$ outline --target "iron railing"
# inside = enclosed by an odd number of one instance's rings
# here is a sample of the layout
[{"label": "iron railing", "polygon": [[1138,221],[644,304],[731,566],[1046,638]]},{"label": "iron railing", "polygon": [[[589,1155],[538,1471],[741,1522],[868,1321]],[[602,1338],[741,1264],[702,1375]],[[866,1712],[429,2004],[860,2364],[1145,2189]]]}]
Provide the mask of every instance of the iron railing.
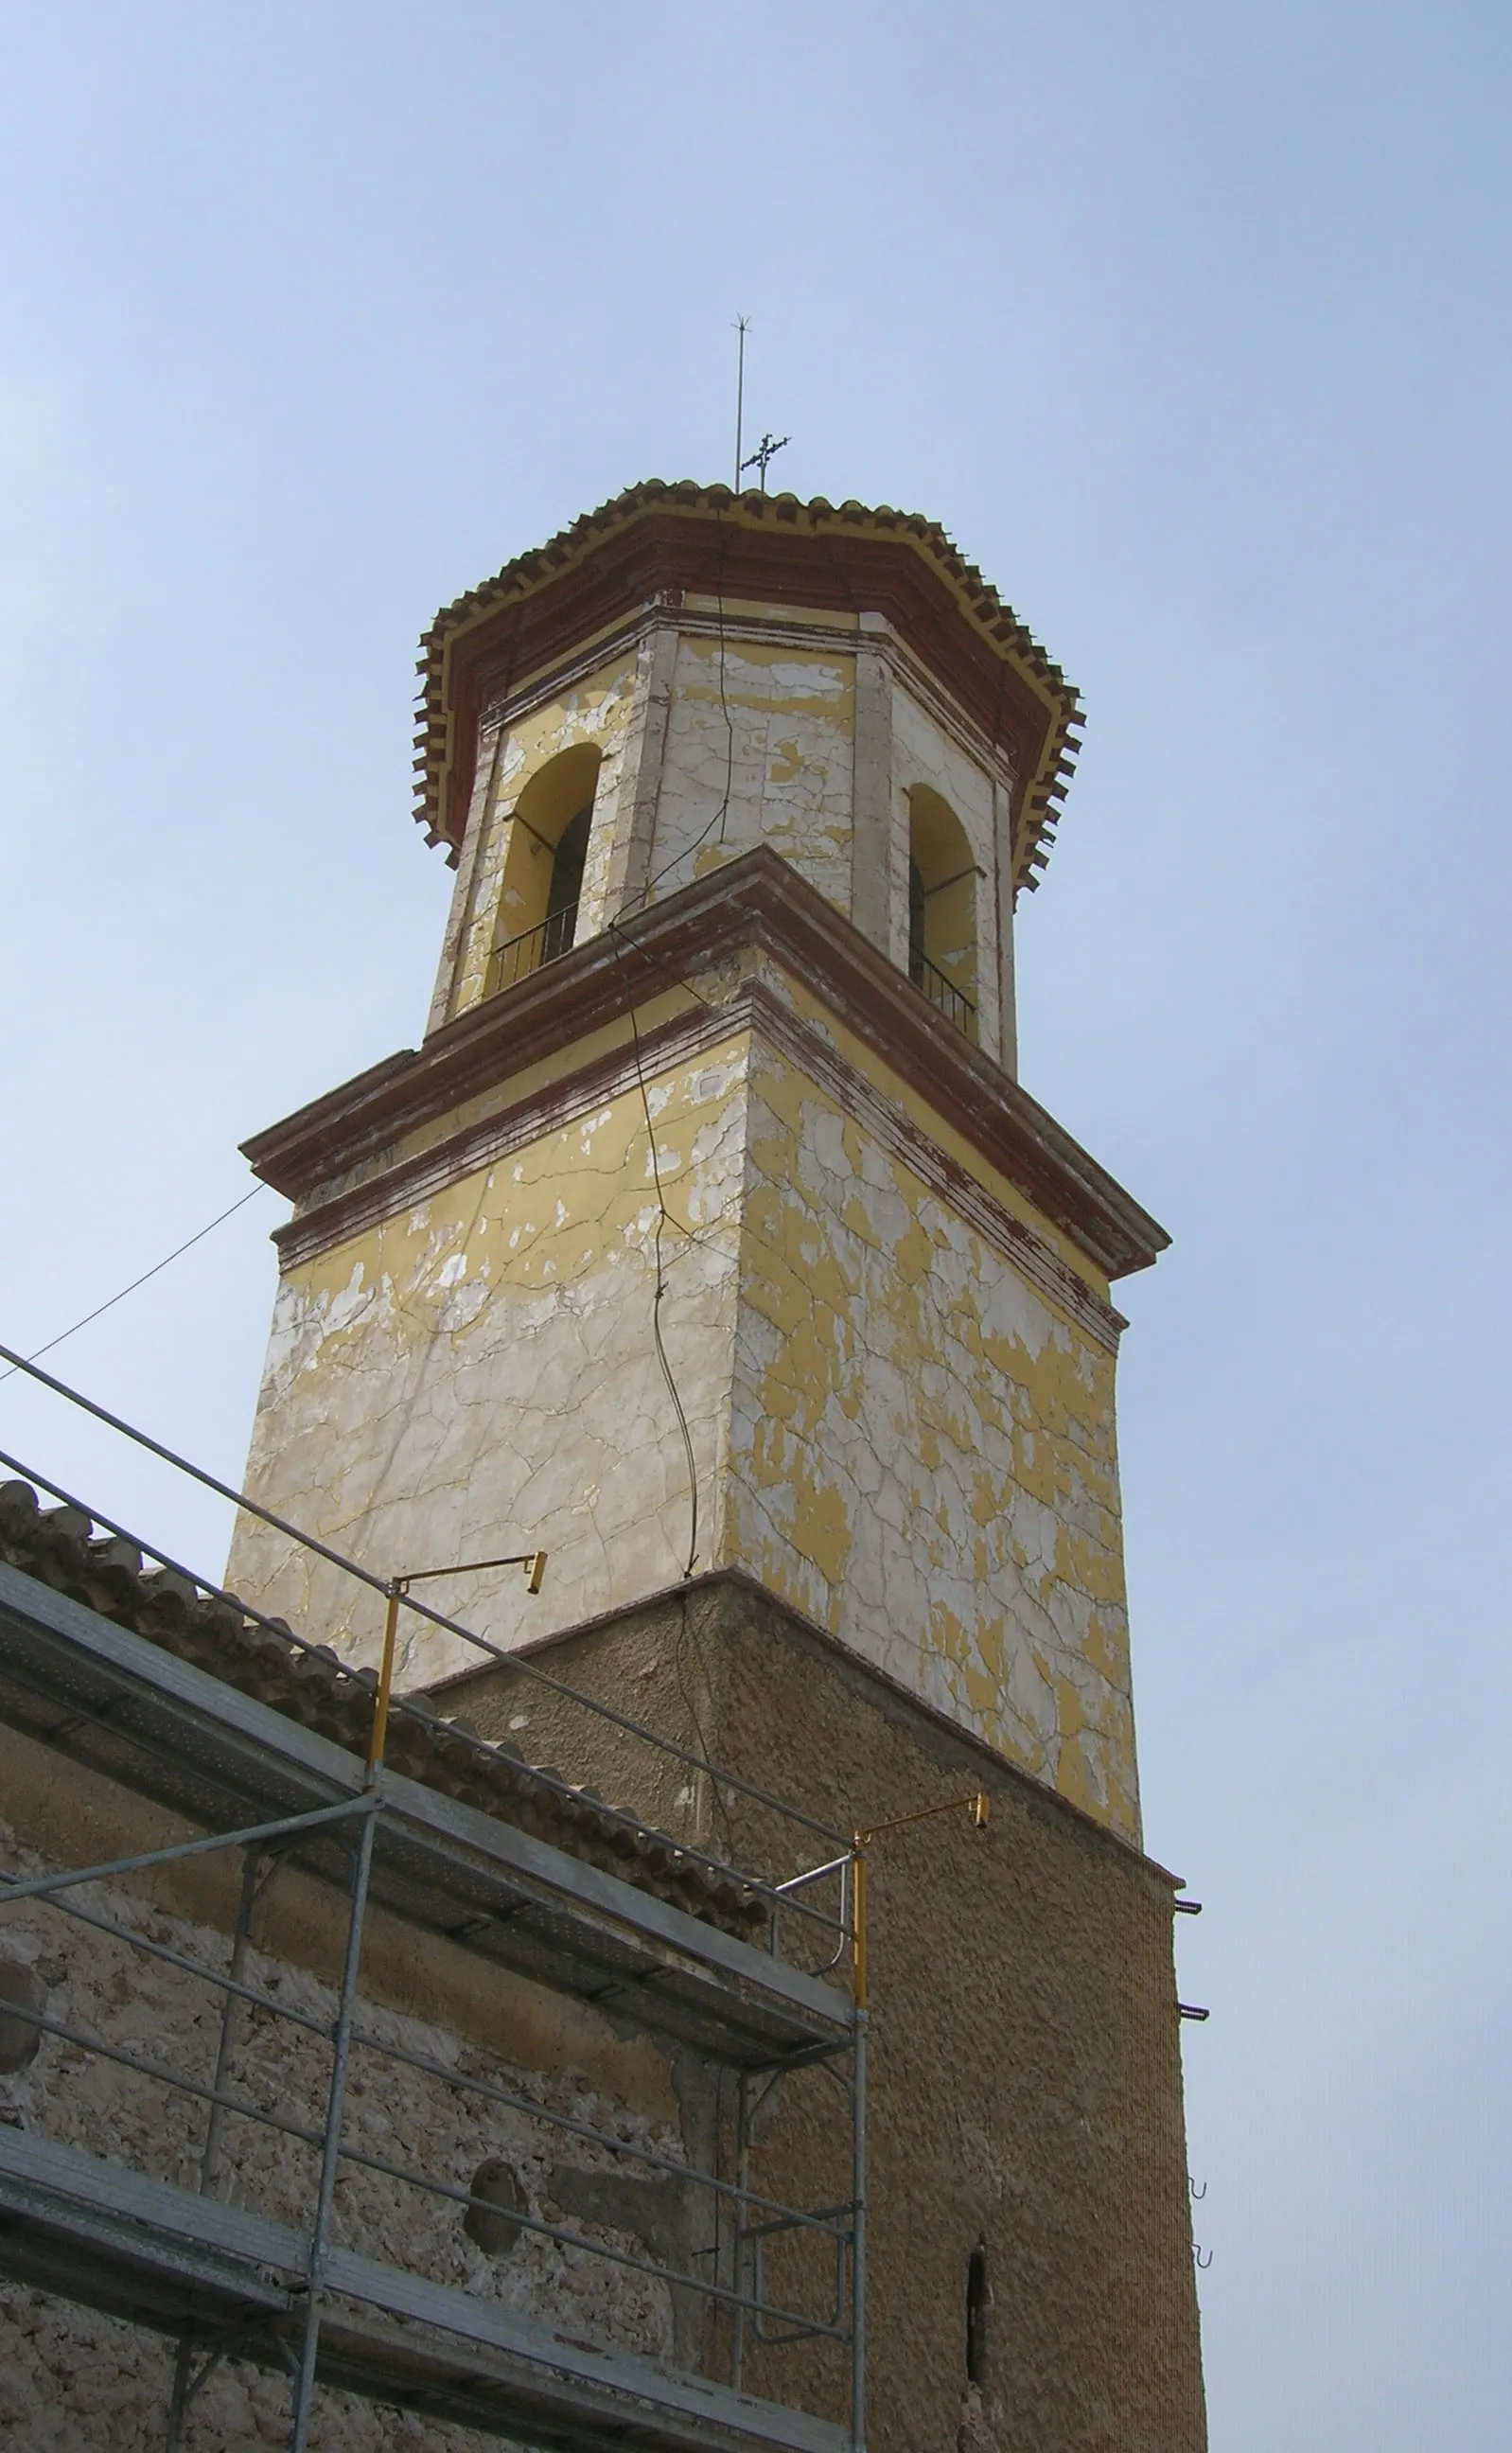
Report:
[{"label": "iron railing", "polygon": [[974,1044],[977,1037],[977,1006],[938,966],[916,948],[909,953],[909,975],[912,983],[934,1007]]},{"label": "iron railing", "polygon": [[504,989],[568,952],[573,946],[580,905],[576,900],[550,913],[535,927],[496,944],[493,954],[494,990]]}]

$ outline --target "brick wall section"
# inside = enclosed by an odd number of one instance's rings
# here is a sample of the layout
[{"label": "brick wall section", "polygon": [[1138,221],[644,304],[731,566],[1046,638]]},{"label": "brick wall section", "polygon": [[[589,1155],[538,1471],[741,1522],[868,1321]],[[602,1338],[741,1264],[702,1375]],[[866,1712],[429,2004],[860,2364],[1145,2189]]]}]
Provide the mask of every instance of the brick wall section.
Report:
[{"label": "brick wall section", "polygon": [[[735,1578],[714,1578],[543,1646],[542,1665],[847,1830],[985,1786],[992,1801],[985,1832],[952,1815],[878,1842],[870,1860],[872,2036],[869,2142],[870,2444],[886,2453],[1204,2453],[1205,2442],[1173,1965],[1171,1877],[979,1743],[956,1731],[765,1595]],[[486,1736],[511,1731],[535,1757],[555,1754],[655,1817],[760,1870],[785,1874],[814,1859],[760,1809],[637,1761],[633,1741],[607,1741],[516,1671],[488,1670],[448,1687],[447,1708],[466,1708]],[[846,2193],[837,2094],[821,2073],[789,2080],[757,2161],[756,2184],[799,2203]],[[765,2394],[813,2388],[842,2415],[841,2362],[828,2348],[758,2354],[747,2381]],[[968,2388],[965,2368],[967,2259],[985,2242],[990,2287],[985,2383]]]}]

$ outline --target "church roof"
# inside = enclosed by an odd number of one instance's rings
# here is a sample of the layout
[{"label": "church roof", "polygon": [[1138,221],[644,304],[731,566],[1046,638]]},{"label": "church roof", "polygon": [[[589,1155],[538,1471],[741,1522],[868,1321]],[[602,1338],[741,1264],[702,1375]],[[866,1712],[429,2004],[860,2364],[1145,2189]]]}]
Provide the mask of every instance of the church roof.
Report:
[{"label": "church roof", "polygon": [[[95,1535],[90,1519],[74,1506],[43,1506],[30,1483],[0,1482],[0,1560],[362,1758],[371,1728],[376,1675],[348,1666],[328,1645],[301,1641],[283,1622],[251,1617],[230,1600],[201,1589],[173,1569],[146,1569],[140,1550],[123,1539]],[[467,1718],[447,1718],[416,1694],[395,1696],[385,1760],[388,1767],[512,1825],[740,1938],[766,1928],[768,1908],[736,1875],[690,1856],[674,1841],[548,1767],[529,1765],[509,1744],[482,1739]]]},{"label": "church roof", "polygon": [[420,705],[415,741],[417,821],[455,862],[466,824],[480,710],[528,675],[651,601],[718,585],[729,596],[882,611],[1010,763],[1015,775],[1015,883],[1032,890],[1046,860],[1084,722],[1077,691],[991,586],[934,521],[892,509],[711,487],[649,480],[622,492],[440,610],[422,641]]}]

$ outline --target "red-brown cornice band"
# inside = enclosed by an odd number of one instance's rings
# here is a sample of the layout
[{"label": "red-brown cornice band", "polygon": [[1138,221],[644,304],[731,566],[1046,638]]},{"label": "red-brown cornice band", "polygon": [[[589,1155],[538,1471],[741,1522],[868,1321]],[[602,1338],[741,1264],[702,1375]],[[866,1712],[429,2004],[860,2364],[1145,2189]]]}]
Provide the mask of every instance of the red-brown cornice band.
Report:
[{"label": "red-brown cornice band", "polygon": [[746,948],[758,948],[796,978],[1038,1209],[1113,1280],[1152,1264],[1170,1238],[999,1066],[969,1044],[795,868],[761,846],[467,1011],[432,1033],[420,1049],[400,1052],[243,1145],[254,1171],[297,1203],[327,1202],[343,1179],[388,1174],[396,1143]]}]

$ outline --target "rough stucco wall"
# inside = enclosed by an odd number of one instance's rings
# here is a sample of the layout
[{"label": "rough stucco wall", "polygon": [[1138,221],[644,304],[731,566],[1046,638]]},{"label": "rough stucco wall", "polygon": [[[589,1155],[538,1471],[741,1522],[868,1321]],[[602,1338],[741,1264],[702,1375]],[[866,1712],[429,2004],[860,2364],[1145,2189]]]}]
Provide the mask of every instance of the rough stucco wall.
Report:
[{"label": "rough stucco wall", "polygon": [[[953,1730],[764,1594],[721,1578],[546,1646],[546,1665],[843,1830],[988,1789],[991,1820],[984,1832],[954,1813],[876,1842],[869,1859],[871,2017],[868,2200],[869,2441],[875,2453],[963,2446],[965,2453],[1204,2453],[1205,2433],[1186,2167],[1169,1877],[981,1744]],[[795,2204],[844,2193],[845,2131],[834,2088],[786,2081],[753,2166],[755,2184]],[[600,1739],[516,1672],[488,1668],[449,1688],[446,1704],[494,1734],[528,1713],[533,1749],[562,1747],[579,1778],[613,1777],[624,1794],[634,1766],[611,1731]],[[826,1852],[728,1790],[706,1819],[716,1845],[746,1865],[780,1877]],[[802,2347],[756,2355],[747,2383],[841,2415],[845,2382],[834,2351]],[[985,2386],[968,2389],[964,2367],[966,2261],[980,2241],[986,2244],[992,2299]]]},{"label": "rough stucco wall", "polygon": [[[541,1546],[551,1554],[546,1589],[529,1598],[518,1571],[431,1587],[430,1596],[505,1644],[521,1641],[674,1580],[686,1566],[689,1516],[686,1453],[653,1346],[657,1195],[643,1100],[633,1086],[593,1113],[289,1273],[281,1284],[246,1485],[262,1502],[380,1572]],[[662,1231],[666,1285],[660,1323],[700,1466],[701,1548],[713,1556],[732,1366],[738,1228],[745,1164],[746,1044],[737,1041],[647,1085],[663,1190],[677,1224]],[[238,1521],[227,1578],[240,1596],[370,1656],[379,1635],[377,1600],[248,1518]],[[429,1636],[404,1662],[409,1684],[442,1675],[463,1657],[451,1639]]]},{"label": "rough stucco wall", "polygon": [[496,724],[480,732],[478,770],[486,790],[477,820],[483,832],[470,864],[468,916],[461,932],[448,1010],[457,1014],[480,1001],[487,989],[489,956],[496,942],[511,934],[511,915],[500,903],[512,827],[512,811],[527,782],[561,751],[586,744],[603,752],[594,801],[594,820],[584,884],[584,904],[596,910],[618,813],[623,770],[637,708],[638,660],[632,653],[618,658],[558,697],[528,711],[502,732]]},{"label": "rough stucco wall", "polygon": [[[626,2253],[686,2256],[707,2198],[666,2210],[667,2184],[652,2178],[639,2198],[637,2168],[524,2112],[472,2097],[358,2044],[353,2049],[345,2136],[361,2148],[465,2191],[482,2162],[500,2158],[518,2175],[527,2212]],[[81,1886],[76,1903],[116,1926],[109,1936],[39,1902],[0,1920],[0,1955],[35,1972],[46,1991],[46,2016],[208,2084],[213,2072],[222,1999],[183,1972],[129,1947],[135,1934],[209,1967],[225,1967],[228,1945],[219,1931],[171,1912],[151,1897],[103,1884]],[[660,2358],[673,2353],[679,2322],[669,2284],[528,2233],[502,2255],[487,2255],[463,2230],[464,2206],[347,2164],[339,2179],[333,2222],[343,2244],[512,2309],[572,2338]],[[171,2376],[172,2348],[142,2332],[23,2288],[0,2286],[0,2442],[127,2452],[160,2445]],[[205,2109],[149,2079],[49,2036],[28,2067],[0,2079],[0,2119],[184,2188],[196,2188]],[[526,2069],[444,2027],[366,1999],[360,2020],[367,2033],[682,2162],[682,2127],[601,2095],[573,2068]],[[309,2034],[248,2005],[229,2079],[233,2091],[318,2128],[329,2052]],[[308,2222],[317,2176],[313,2148],[231,2115],[224,2134],[221,2195],[296,2227]],[[278,2443],[287,2424],[288,2385],[248,2370],[222,2369],[196,2403],[190,2444]],[[316,2440],[334,2453],[400,2446],[421,2453],[483,2445],[484,2439],[455,2428],[429,2428],[344,2396],[321,2395]],[[249,1957],[247,1982],[307,2016],[330,2021],[335,1995],[309,1970],[257,1948]],[[0,1861],[17,1876],[49,1870],[55,1863],[0,1825]],[[109,1785],[79,1774],[80,1794]]]},{"label": "rough stucco wall", "polygon": [[[812,885],[842,911],[850,912],[855,657],[734,640],[683,635],[678,643],[650,860],[655,899],[663,899],[704,870],[764,842],[801,870]],[[708,831],[726,798],[727,777],[730,800],[722,823]]]},{"label": "rough stucco wall", "polygon": [[894,1677],[1132,1839],[1139,1825],[1110,1354],[1055,1310],[1022,1275],[793,1066],[759,1048],[751,1069],[748,1163],[724,1564],[740,1566]]}]

